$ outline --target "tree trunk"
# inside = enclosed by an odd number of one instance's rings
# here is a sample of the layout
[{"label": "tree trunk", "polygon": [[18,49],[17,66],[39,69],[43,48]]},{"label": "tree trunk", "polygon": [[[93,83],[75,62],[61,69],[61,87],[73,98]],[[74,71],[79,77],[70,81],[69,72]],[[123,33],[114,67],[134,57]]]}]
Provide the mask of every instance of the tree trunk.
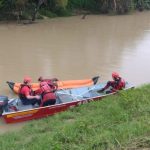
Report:
[{"label": "tree trunk", "polygon": [[116,0],[114,0],[114,10],[116,13]]},{"label": "tree trunk", "polygon": [[37,13],[40,7],[43,3],[46,4],[47,4],[47,0],[38,0],[38,3],[32,16],[32,21],[35,21]]}]

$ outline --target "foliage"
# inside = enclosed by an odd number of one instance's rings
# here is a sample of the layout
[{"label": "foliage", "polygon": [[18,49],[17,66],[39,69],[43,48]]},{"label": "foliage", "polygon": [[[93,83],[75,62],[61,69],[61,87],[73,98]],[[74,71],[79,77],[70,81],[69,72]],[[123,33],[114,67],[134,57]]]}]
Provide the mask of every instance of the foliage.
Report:
[{"label": "foliage", "polygon": [[56,6],[59,7],[63,7],[61,8],[66,9],[67,3],[68,5],[68,0],[56,0]]},{"label": "foliage", "polygon": [[[10,17],[18,19],[25,18],[34,20],[38,11],[42,13],[42,15],[45,15],[49,17],[60,16],[69,16],[72,14],[71,13],[80,11],[83,12],[88,11],[86,12],[99,13],[107,13],[124,14],[134,9],[137,9],[141,11],[145,9],[150,9],[150,0],[0,0],[0,17],[6,18],[9,19]],[[73,11],[75,10],[79,10],[77,11]]]},{"label": "foliage", "polygon": [[144,9],[150,9],[150,0],[134,0],[135,6],[135,8],[141,11]]},{"label": "foliage", "polygon": [[57,16],[70,16],[71,15],[70,11],[65,9],[62,7],[57,7],[54,12],[55,14],[56,12]]},{"label": "foliage", "polygon": [[91,10],[95,10],[96,12],[97,8],[97,5],[96,0],[69,0],[68,4],[68,8],[73,9],[82,9]]},{"label": "foliage", "polygon": [[46,9],[42,9],[44,8],[40,9],[40,13],[41,15],[46,16],[50,18],[57,17],[57,15],[56,14],[51,12],[50,10]]}]

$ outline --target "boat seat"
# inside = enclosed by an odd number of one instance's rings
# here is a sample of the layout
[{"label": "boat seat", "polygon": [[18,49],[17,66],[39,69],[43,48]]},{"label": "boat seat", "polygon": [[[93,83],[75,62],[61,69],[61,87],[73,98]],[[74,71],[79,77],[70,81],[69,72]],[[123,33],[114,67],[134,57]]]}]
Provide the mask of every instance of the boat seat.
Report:
[{"label": "boat seat", "polygon": [[34,109],[33,108],[33,106],[31,105],[23,105],[19,106],[19,111],[22,110]]},{"label": "boat seat", "polygon": [[17,107],[18,111],[30,109],[34,108],[33,107],[31,104],[27,105],[24,105],[19,98],[17,101]]}]

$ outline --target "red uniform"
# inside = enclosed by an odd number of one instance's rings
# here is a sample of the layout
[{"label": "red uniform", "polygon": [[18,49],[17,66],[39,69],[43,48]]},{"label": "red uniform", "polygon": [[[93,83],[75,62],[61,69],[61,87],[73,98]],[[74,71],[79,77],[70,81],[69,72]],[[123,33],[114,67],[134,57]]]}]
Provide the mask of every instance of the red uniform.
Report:
[{"label": "red uniform", "polygon": [[110,92],[115,92],[119,90],[123,90],[121,89],[125,88],[125,81],[123,79],[119,78],[117,79],[119,80],[109,81],[108,80],[107,85],[102,89],[104,90],[108,89],[110,86],[110,89],[111,87]]},{"label": "red uniform", "polygon": [[47,83],[48,82],[45,82],[41,83],[41,88],[35,92],[41,94],[42,98],[42,100],[40,106],[44,106],[51,105],[55,104],[56,100],[56,96],[54,92],[54,89],[50,87]]},{"label": "red uniform", "polygon": [[25,84],[22,84],[19,92],[19,96],[23,104],[26,105],[30,104],[34,105],[36,103],[40,104],[40,101],[34,98],[32,99],[28,99],[27,96],[29,95],[33,95],[33,92],[30,86]]},{"label": "red uniform", "polygon": [[32,92],[30,86],[24,85],[22,85],[20,90],[20,94],[25,97],[29,95],[31,95]]},{"label": "red uniform", "polygon": [[123,90],[121,89],[125,88],[125,82],[120,76],[117,72],[113,72],[112,75],[113,81],[108,81],[105,87],[98,91],[99,92],[105,92],[103,91],[107,90],[106,93],[107,94],[118,91],[119,90]]}]

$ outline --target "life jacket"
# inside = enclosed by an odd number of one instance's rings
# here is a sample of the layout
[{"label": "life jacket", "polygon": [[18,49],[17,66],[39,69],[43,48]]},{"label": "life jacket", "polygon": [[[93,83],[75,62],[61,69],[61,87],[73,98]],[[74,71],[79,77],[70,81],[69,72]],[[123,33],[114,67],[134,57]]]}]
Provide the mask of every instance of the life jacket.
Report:
[{"label": "life jacket", "polygon": [[53,89],[51,88],[50,87],[47,83],[48,82],[44,82],[40,84],[41,88],[40,87],[41,93],[40,91],[42,99],[41,102],[40,106],[42,107],[44,104],[44,103],[52,101],[51,102],[53,101],[55,104],[56,100],[56,96]]},{"label": "life jacket", "polygon": [[54,90],[54,91],[57,90],[58,86],[56,82],[55,84],[54,81],[50,79],[45,79],[41,82],[46,82],[50,88]]},{"label": "life jacket", "polygon": [[110,92],[115,92],[119,90],[123,90],[121,89],[125,88],[125,81],[121,78],[119,78],[113,81],[108,81],[106,85],[103,89],[105,90],[109,88],[110,86]]},{"label": "life jacket", "polygon": [[24,88],[25,86],[29,88],[30,92],[29,91],[30,95],[33,95],[33,90],[32,92],[31,86],[25,84],[21,84],[19,91],[19,95],[20,99],[27,99],[25,95],[25,94],[22,93],[23,86]]},{"label": "life jacket", "polygon": [[115,90],[113,91],[122,90],[124,87],[125,89],[125,83],[124,79],[120,78],[119,79],[114,81],[112,85],[113,88],[112,91]]},{"label": "life jacket", "polygon": [[41,95],[43,100],[44,95],[48,94],[49,93],[53,93],[53,89],[49,87],[51,86],[47,85],[49,84],[45,82],[44,85],[41,86]]}]

